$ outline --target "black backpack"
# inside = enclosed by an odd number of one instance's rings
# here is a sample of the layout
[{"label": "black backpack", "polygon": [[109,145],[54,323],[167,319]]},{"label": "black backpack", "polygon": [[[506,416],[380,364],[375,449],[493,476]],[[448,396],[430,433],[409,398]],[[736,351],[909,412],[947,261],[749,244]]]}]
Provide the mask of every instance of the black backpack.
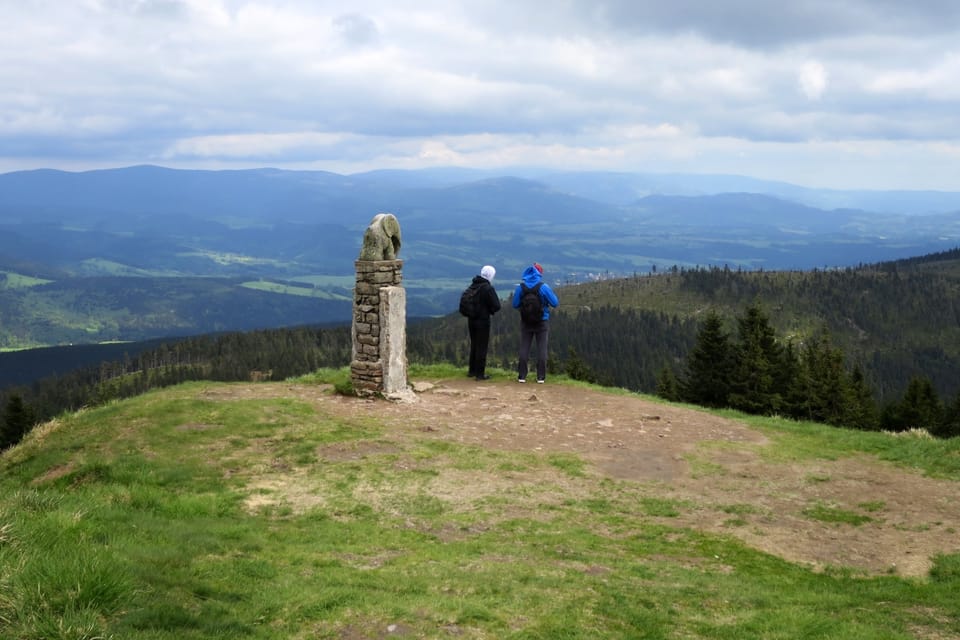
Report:
[{"label": "black backpack", "polygon": [[543,318],[544,308],[539,292],[543,283],[539,282],[533,287],[528,287],[523,283],[521,283],[522,290],[519,309],[522,321],[528,324],[535,324],[540,322]]},{"label": "black backpack", "polygon": [[459,305],[459,312],[464,316],[468,318],[477,318],[481,313],[479,295],[480,285],[471,284],[462,292]]}]

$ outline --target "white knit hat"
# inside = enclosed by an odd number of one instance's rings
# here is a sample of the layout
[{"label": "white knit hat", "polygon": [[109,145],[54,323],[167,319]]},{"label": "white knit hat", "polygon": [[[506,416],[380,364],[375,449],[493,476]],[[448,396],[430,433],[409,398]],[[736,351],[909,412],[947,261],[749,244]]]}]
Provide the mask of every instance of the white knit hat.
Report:
[{"label": "white knit hat", "polygon": [[495,268],[490,265],[486,265],[481,268],[480,275],[491,283],[495,276],[496,272]]}]

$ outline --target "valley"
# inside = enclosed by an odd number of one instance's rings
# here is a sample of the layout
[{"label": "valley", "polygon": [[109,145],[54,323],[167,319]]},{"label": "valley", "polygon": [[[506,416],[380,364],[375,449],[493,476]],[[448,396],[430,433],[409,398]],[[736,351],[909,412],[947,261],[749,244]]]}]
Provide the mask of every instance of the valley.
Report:
[{"label": "valley", "polygon": [[[906,258],[952,249],[960,244],[960,199],[943,194],[895,192],[885,201],[876,193],[819,191],[734,177],[662,176],[599,173],[498,175],[467,171],[372,172],[354,175],[270,170],[226,171],[183,171],[145,166],[78,173],[35,171],[0,174],[0,350],[159,337],[315,323],[349,322],[354,264],[365,224],[379,211],[391,211],[400,218],[403,234],[404,277],[411,317],[443,316],[454,309],[458,291],[485,263],[497,266],[500,283],[512,283],[533,260],[547,266],[550,283],[559,286],[681,269],[720,267],[749,271],[833,269]],[[883,202],[882,211],[853,208]]]}]

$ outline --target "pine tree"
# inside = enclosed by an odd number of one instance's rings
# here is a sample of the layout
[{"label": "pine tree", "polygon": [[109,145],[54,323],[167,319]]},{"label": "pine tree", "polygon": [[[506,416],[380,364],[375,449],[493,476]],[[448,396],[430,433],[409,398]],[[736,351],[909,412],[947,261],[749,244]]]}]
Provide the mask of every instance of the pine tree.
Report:
[{"label": "pine tree", "polygon": [[565,372],[571,379],[581,381],[592,383],[597,383],[597,378],[596,373],[592,369],[579,355],[571,345],[568,349],[567,359],[564,366]]},{"label": "pine tree", "polygon": [[782,395],[782,414],[797,419],[810,419],[809,400],[810,385],[808,376],[796,346],[791,340],[783,347],[779,366],[775,374],[776,380],[775,385]]},{"label": "pine tree", "polygon": [[954,399],[944,410],[940,423],[933,433],[938,437],[945,438],[960,437],[960,391],[959,389]]},{"label": "pine tree", "polygon": [[728,334],[723,330],[723,321],[716,312],[710,311],[697,335],[695,346],[688,356],[686,373],[681,384],[681,397],[684,401],[710,407],[726,407],[729,403],[730,381],[733,375],[733,348]]},{"label": "pine tree", "polygon": [[915,376],[911,380],[899,405],[898,417],[900,430],[913,428],[924,429],[935,432],[942,421],[943,411],[942,405],[930,379],[924,376]]},{"label": "pine tree", "polygon": [[18,443],[34,424],[34,418],[29,406],[25,404],[22,397],[18,394],[11,394],[7,400],[0,423],[0,450],[12,446]]},{"label": "pine tree", "polygon": [[777,374],[781,363],[782,349],[776,339],[775,332],[767,317],[758,304],[754,302],[746,311],[744,316],[738,319],[738,332],[739,342],[735,351],[735,365],[729,398],[731,406],[753,414],[769,414],[777,412],[782,404],[782,394],[787,390],[776,388]]},{"label": "pine tree", "polygon": [[833,346],[828,334],[824,332],[809,341],[804,351],[804,364],[808,386],[808,399],[809,419],[837,426],[843,425],[848,406],[849,394],[844,364],[843,351]]},{"label": "pine tree", "polygon": [[876,430],[879,426],[879,412],[871,390],[867,384],[862,368],[857,364],[853,369],[849,377],[848,391],[849,395],[849,403],[844,422],[844,426],[865,430]]},{"label": "pine tree", "polygon": [[657,377],[656,388],[656,395],[666,400],[673,401],[678,401],[681,399],[680,384],[672,369],[668,366],[664,366]]}]

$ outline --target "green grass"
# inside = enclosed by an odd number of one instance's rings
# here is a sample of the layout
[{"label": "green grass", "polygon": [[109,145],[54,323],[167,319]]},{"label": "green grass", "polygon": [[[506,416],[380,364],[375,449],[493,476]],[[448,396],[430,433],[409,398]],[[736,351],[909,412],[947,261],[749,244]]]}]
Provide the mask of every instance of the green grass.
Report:
[{"label": "green grass", "polygon": [[294,286],[289,284],[266,281],[250,281],[241,284],[240,286],[250,289],[280,294],[331,300],[352,300],[351,296],[329,292],[320,288],[303,286]]},{"label": "green grass", "polygon": [[[776,442],[776,446],[763,448],[762,454],[769,459],[780,462],[820,459],[832,460],[862,454],[870,455],[901,466],[919,470],[931,477],[960,479],[960,438],[944,439],[925,438],[914,435],[892,436],[886,433],[843,429],[821,424],[742,414],[734,411],[719,411],[715,413],[743,421],[760,430]],[[812,476],[807,479],[812,482],[829,482],[827,477]]]},{"label": "green grass", "polygon": [[[229,384],[191,383],[62,417],[34,432],[22,445],[0,456],[0,637],[17,639],[366,638],[711,638],[891,639],[956,637],[960,632],[960,554],[938,556],[928,580],[815,572],[752,549],[730,537],[702,533],[670,524],[676,516],[697,506],[658,495],[656,488],[589,475],[577,456],[494,451],[435,439],[418,431],[386,429],[372,420],[334,418],[316,404],[291,398],[232,398]],[[890,438],[892,445],[769,423],[761,426],[791,458],[848,455],[857,449],[884,450],[889,457],[920,464],[912,441]],[[337,384],[344,370],[325,370],[296,382]],[[434,379],[459,368],[411,367],[414,378]],[[755,513],[751,505],[732,503],[725,511],[735,516]],[[858,506],[868,513],[884,508],[879,502]],[[846,515],[823,504],[816,514]],[[951,474],[942,464],[929,463],[931,472]]]},{"label": "green grass", "polygon": [[81,273],[86,276],[108,276],[139,277],[152,277],[156,278],[176,276],[180,274],[173,270],[151,269],[144,269],[102,258],[89,258],[81,262],[80,267]]},{"label": "green grass", "polygon": [[0,279],[0,290],[5,289],[27,288],[47,284],[54,281],[20,274],[14,272],[0,271],[0,275],[5,276]]},{"label": "green grass", "polygon": [[242,254],[228,252],[209,250],[198,250],[200,251],[186,252],[177,255],[180,257],[190,258],[191,257],[200,257],[205,258],[219,265],[246,265],[244,266],[258,265],[283,266],[283,262],[275,259],[258,257]]},{"label": "green grass", "polygon": [[848,524],[853,526],[857,526],[874,520],[869,516],[858,513],[832,505],[819,502],[803,510],[804,515],[812,519],[828,523],[843,524]]}]

